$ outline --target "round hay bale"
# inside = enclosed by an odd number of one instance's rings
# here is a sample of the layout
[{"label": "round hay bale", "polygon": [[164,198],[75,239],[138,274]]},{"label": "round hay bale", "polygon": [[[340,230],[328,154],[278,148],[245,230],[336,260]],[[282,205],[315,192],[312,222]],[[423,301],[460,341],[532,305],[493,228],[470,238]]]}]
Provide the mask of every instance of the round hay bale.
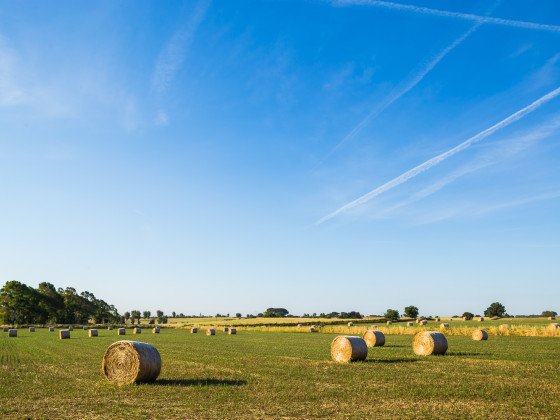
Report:
[{"label": "round hay bale", "polygon": [[385,343],[385,338],[384,334],[380,331],[374,330],[369,330],[364,333],[363,338],[366,343],[367,347],[383,346]]},{"label": "round hay bale", "polygon": [[74,329],[74,327],[73,326],[69,326],[68,329],[69,331],[73,331]]},{"label": "round hay bale", "polygon": [[370,329],[376,329],[379,327],[376,325],[372,325]]},{"label": "round hay bale", "polygon": [[488,339],[488,335],[486,331],[478,329],[472,333],[472,339],[476,341],[486,340]]},{"label": "round hay bale", "polygon": [[435,320],[436,322],[440,322],[440,318],[438,317],[436,317]]},{"label": "round hay bale", "polygon": [[207,329],[206,331],[206,335],[208,336],[215,335],[215,330],[210,328],[211,329]]},{"label": "round hay bale", "polygon": [[447,323],[442,323],[440,326],[440,328],[445,329],[445,328],[449,328],[449,324]]},{"label": "round hay bale", "polygon": [[133,330],[133,334],[141,334],[141,328],[139,327],[135,327]]},{"label": "round hay bale", "polygon": [[161,358],[156,348],[150,344],[123,340],[114,343],[108,347],[103,357],[102,366],[102,370],[108,381],[119,385],[130,384],[137,382],[148,382],[156,380],[161,370]]},{"label": "round hay bale", "polygon": [[560,324],[556,323],[552,323],[549,325],[549,329],[554,330],[555,330],[560,328]]},{"label": "round hay bale", "polygon": [[108,329],[109,330],[113,330],[113,326],[108,326],[107,330]]},{"label": "round hay bale", "polygon": [[302,324],[297,324],[297,327],[300,328],[302,327]]},{"label": "round hay bale", "polygon": [[160,328],[158,327],[154,327],[152,331],[154,334],[160,333]]},{"label": "round hay bale", "polygon": [[9,332],[8,330],[9,337],[17,337],[17,329],[9,329]]},{"label": "round hay bale", "polygon": [[444,355],[448,348],[448,344],[446,338],[442,333],[434,331],[423,331],[416,334],[413,341],[413,350],[415,354],[424,356],[429,355]]},{"label": "round hay bale", "polygon": [[35,332],[35,327],[29,327],[29,332]]},{"label": "round hay bale", "polygon": [[337,362],[343,362],[343,363],[352,361],[365,360],[367,357],[368,351],[368,347],[363,338],[354,336],[338,336],[333,341],[331,345],[331,355],[333,360]]},{"label": "round hay bale", "polygon": [[230,334],[228,335],[236,335],[236,328],[230,328],[228,333]]},{"label": "round hay bale", "polygon": [[412,325],[413,327],[414,323],[409,321],[408,323],[407,321],[407,326],[411,327]]},{"label": "round hay bale", "polygon": [[85,331],[89,329],[89,327],[85,326],[83,326],[83,330]]},{"label": "round hay bale", "polygon": [[348,322],[348,326],[350,327],[353,326],[353,322]]},{"label": "round hay bale", "polygon": [[480,317],[479,320],[479,322],[483,322],[484,321],[484,317]]},{"label": "round hay bale", "polygon": [[504,331],[509,330],[509,325],[507,324],[502,324],[500,325],[499,326],[499,330]]},{"label": "round hay bale", "polygon": [[312,326],[313,327],[309,327],[309,332],[316,332],[315,328]]},{"label": "round hay bale", "polygon": [[66,330],[59,330],[59,338],[62,339],[69,339],[70,337],[70,330],[68,329]]},{"label": "round hay bale", "polygon": [[224,327],[223,330],[224,332],[228,332],[228,327]]},{"label": "round hay bale", "polygon": [[120,335],[125,335],[126,333],[126,329],[124,328],[120,328],[117,330],[117,334]]},{"label": "round hay bale", "polygon": [[54,332],[54,327],[49,327],[49,332]]},{"label": "round hay bale", "polygon": [[556,319],[555,316],[550,316],[549,315],[548,320],[555,320]]},{"label": "round hay bale", "polygon": [[8,332],[9,331],[9,327],[3,327],[3,332]]},{"label": "round hay bale", "polygon": [[392,325],[392,321],[387,321],[387,325]]},{"label": "round hay bale", "polygon": [[461,318],[465,321],[467,321],[467,317],[463,317]]},{"label": "round hay bale", "polygon": [[96,337],[98,336],[98,332],[97,329],[92,329],[88,331],[89,338],[90,337]]},{"label": "round hay bale", "polygon": [[192,327],[190,332],[192,333],[196,333],[198,332],[198,328],[194,327]]},{"label": "round hay bale", "polygon": [[427,320],[421,320],[420,323],[420,325],[426,325],[427,324]]}]

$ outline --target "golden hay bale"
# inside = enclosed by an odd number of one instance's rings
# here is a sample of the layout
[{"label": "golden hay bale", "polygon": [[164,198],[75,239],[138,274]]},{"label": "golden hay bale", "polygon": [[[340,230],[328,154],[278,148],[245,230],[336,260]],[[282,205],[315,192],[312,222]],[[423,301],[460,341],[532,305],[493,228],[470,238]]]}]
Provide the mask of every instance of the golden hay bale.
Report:
[{"label": "golden hay bale", "polygon": [[414,325],[414,323],[409,321],[408,323],[407,321],[407,326],[409,326],[409,327]]},{"label": "golden hay bale", "polygon": [[549,329],[554,330],[558,329],[560,328],[560,324],[556,323],[553,323],[549,324]]},{"label": "golden hay bale", "polygon": [[85,331],[89,329],[87,326],[83,326],[83,330]]},{"label": "golden hay bale", "polygon": [[309,332],[316,332],[315,328],[312,326],[313,327],[309,327]]},{"label": "golden hay bale", "polygon": [[478,329],[472,333],[472,339],[476,341],[486,340],[488,339],[488,335],[486,331]]},{"label": "golden hay bale", "polygon": [[196,333],[198,332],[198,328],[194,327],[191,328],[191,333]]},{"label": "golden hay bale", "polygon": [[549,315],[548,320],[555,320],[556,319],[555,316],[550,316]]},{"label": "golden hay bale", "polygon": [[421,320],[420,323],[420,325],[426,325],[427,323],[427,321],[425,320]]},{"label": "golden hay bale", "polygon": [[54,332],[54,327],[49,327],[49,332]]},{"label": "golden hay bale", "polygon": [[102,370],[108,381],[119,385],[130,384],[137,382],[147,382],[156,380],[161,370],[161,358],[159,353],[155,347],[146,343],[122,340],[114,343],[108,347],[103,357],[102,366]]},{"label": "golden hay bale", "polygon": [[133,328],[133,334],[141,334],[141,329],[140,327],[137,327]]},{"label": "golden hay bale", "polygon": [[108,329],[109,330],[113,330],[113,326],[108,326],[107,330]]},{"label": "golden hay bale", "polygon": [[380,331],[374,330],[369,330],[364,333],[363,338],[366,343],[367,347],[383,346],[385,343],[385,338],[384,334]]},{"label": "golden hay bale", "polygon": [[499,325],[499,330],[503,331],[508,330],[509,330],[509,325],[507,324],[503,324]]},{"label": "golden hay bale", "polygon": [[449,324],[447,323],[442,323],[440,326],[440,328],[449,328]]},{"label": "golden hay bale", "polygon": [[302,327],[302,324],[297,324],[297,327]]},{"label": "golden hay bale", "polygon": [[68,329],[66,330],[59,330],[59,338],[62,339],[69,339],[70,337],[70,330]]},{"label": "golden hay bale", "polygon": [[73,331],[74,329],[74,327],[73,326],[69,326],[68,329],[69,331]]},{"label": "golden hay bale", "polygon": [[348,322],[348,326],[350,327],[353,326],[353,322]]},{"label": "golden hay bale", "polygon": [[372,325],[370,329],[376,329],[379,327],[376,325]]},{"label": "golden hay bale", "polygon": [[223,330],[224,332],[228,332],[228,327],[224,327]]},{"label": "golden hay bale", "polygon": [[96,337],[98,336],[98,332],[97,329],[92,329],[88,331],[89,338],[90,337]]},{"label": "golden hay bale", "polygon": [[154,327],[152,330],[153,333],[155,334],[160,333],[160,328],[158,327]]},{"label": "golden hay bale", "polygon": [[346,362],[364,360],[367,358],[368,351],[368,347],[363,338],[354,336],[338,336],[333,341],[331,345],[331,355],[333,360],[337,362]]},{"label": "golden hay bale", "polygon": [[392,323],[392,321],[387,321],[387,325],[391,325]]},{"label": "golden hay bale", "polygon": [[416,334],[413,341],[413,350],[415,354],[420,355],[444,355],[448,348],[448,344],[446,338],[442,333],[434,331],[423,331]]},{"label": "golden hay bale", "polygon": [[467,321],[467,317],[463,317],[461,318],[465,321]]},{"label": "golden hay bale", "polygon": [[215,335],[215,330],[210,328],[211,329],[207,329],[206,331],[206,335],[208,336]]},{"label": "golden hay bale", "polygon": [[9,327],[3,327],[3,332],[8,332],[9,331]]},{"label": "golden hay bale", "polygon": [[29,332],[35,332],[35,327],[29,327]]},{"label": "golden hay bale", "polygon": [[480,317],[479,320],[479,322],[483,322],[484,321],[484,317]]},{"label": "golden hay bale", "polygon": [[436,317],[435,320],[436,322],[440,322],[440,318],[438,317]]},{"label": "golden hay bale", "polygon": [[125,335],[126,333],[126,329],[124,328],[120,328],[117,330],[117,334],[120,335]]},{"label": "golden hay bale", "polygon": [[316,328],[316,325],[311,325],[312,328]]},{"label": "golden hay bale", "polygon": [[228,335],[235,335],[236,333],[236,328],[230,328],[228,333],[230,334]]},{"label": "golden hay bale", "polygon": [[417,318],[415,321],[417,323],[421,322],[419,321],[421,320]]},{"label": "golden hay bale", "polygon": [[9,332],[8,330],[9,337],[17,337],[17,329],[9,329]]}]

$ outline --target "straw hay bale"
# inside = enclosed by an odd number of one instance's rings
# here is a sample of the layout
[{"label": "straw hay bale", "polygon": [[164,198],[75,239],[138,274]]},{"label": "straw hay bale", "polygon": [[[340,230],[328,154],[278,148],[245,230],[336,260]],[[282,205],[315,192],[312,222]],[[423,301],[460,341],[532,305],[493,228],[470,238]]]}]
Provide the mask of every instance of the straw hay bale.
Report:
[{"label": "straw hay bale", "polygon": [[113,330],[113,326],[108,326],[107,330],[108,329],[109,330]]},{"label": "straw hay bale", "polygon": [[160,333],[160,328],[158,327],[154,327],[152,330],[153,333],[155,334]]},{"label": "straw hay bale", "polygon": [[137,327],[133,328],[133,334],[141,334],[141,329],[140,327]]},{"label": "straw hay bale", "polygon": [[409,326],[409,327],[414,325],[414,323],[410,321],[408,323],[407,321],[407,326]]},{"label": "straw hay bale", "polygon": [[426,325],[427,323],[427,321],[425,320],[421,320],[420,323],[420,325]]},{"label": "straw hay bale", "polygon": [[196,327],[192,327],[190,332],[192,333],[196,333],[198,332],[198,328]]},{"label": "straw hay bale", "polygon": [[548,320],[554,320],[557,318],[554,316],[550,316],[549,315]]},{"label": "straw hay bale", "polygon": [[68,329],[66,330],[59,330],[59,338],[62,339],[69,339],[70,337],[70,330]]},{"label": "straw hay bale", "polygon": [[448,344],[446,338],[442,333],[434,331],[423,331],[416,334],[413,341],[413,350],[415,354],[420,355],[444,355],[448,348]]},{"label": "straw hay bale", "polygon": [[98,336],[98,332],[97,329],[92,329],[88,331],[89,338],[90,337],[96,337]]},{"label": "straw hay bale", "polygon": [[302,324],[298,324],[297,327],[302,327]]},{"label": "straw hay bale", "polygon": [[387,321],[387,325],[391,325],[392,323],[392,321]]},{"label": "straw hay bale", "polygon": [[35,332],[35,327],[29,327],[29,332]]},{"label": "straw hay bale", "polygon": [[309,328],[309,332],[316,332],[315,328],[312,326],[310,327]]},{"label": "straw hay bale", "polygon": [[206,331],[206,335],[208,336],[212,335],[215,335],[215,330],[210,328],[211,329],[207,329]]},{"label": "straw hay bale", "polygon": [[440,328],[449,328],[449,324],[447,323],[441,323],[440,326]]},{"label": "straw hay bale", "polygon": [[499,325],[499,330],[503,331],[508,330],[509,330],[509,325],[507,324],[503,324]]},{"label": "straw hay bale", "polygon": [[486,340],[488,339],[488,335],[486,331],[478,329],[472,333],[472,339],[476,341]]},{"label": "straw hay bale", "polygon": [[418,318],[414,321],[418,324],[420,321],[420,319]]},{"label": "straw hay bale", "polygon": [[363,338],[366,343],[367,347],[383,346],[385,343],[385,338],[384,334],[380,331],[374,330],[369,330],[364,333]]},{"label": "straw hay bale", "polygon": [[549,325],[549,329],[554,330],[555,330],[560,328],[560,324],[556,323],[552,323]]},{"label": "straw hay bale", "polygon": [[367,358],[368,351],[368,347],[364,339],[360,337],[350,336],[338,336],[333,341],[331,345],[331,355],[333,360],[337,362],[346,362],[364,360]]},{"label": "straw hay bale", "polygon": [[69,326],[68,329],[68,331],[73,331],[74,329],[74,327],[73,326]]},{"label": "straw hay bale", "polygon": [[465,321],[467,321],[467,317],[463,317],[461,318]]},{"label": "straw hay bale", "polygon": [[350,327],[353,326],[353,322],[348,322],[348,326]]},{"label": "straw hay bale", "polygon": [[117,333],[119,335],[125,335],[126,333],[126,329],[124,328],[118,328]]},{"label": "straw hay bale", "polygon": [[223,331],[226,332],[228,332],[228,327],[223,327]]},{"label": "straw hay bale", "polygon": [[379,327],[376,325],[372,325],[370,329],[376,329]]},{"label": "straw hay bale", "polygon": [[9,327],[3,327],[3,332],[8,332],[9,331]]},{"label": "straw hay bale", "polygon": [[236,328],[230,328],[228,334],[231,335],[235,335],[236,333]]},{"label": "straw hay bale", "polygon": [[54,332],[54,327],[49,327],[49,332]]},{"label": "straw hay bale", "polygon": [[17,337],[17,329],[9,329],[9,332],[8,330],[9,337]]},{"label": "straw hay bale", "polygon": [[440,318],[438,317],[436,317],[435,320],[436,322],[440,322]]},{"label": "straw hay bale", "polygon": [[85,331],[89,329],[89,327],[85,326],[83,326],[83,330]]},{"label": "straw hay bale", "polygon": [[155,347],[146,343],[122,340],[114,343],[108,347],[103,357],[102,370],[108,381],[119,385],[130,384],[137,382],[147,382],[156,380],[161,370],[161,358],[159,353]]},{"label": "straw hay bale", "polygon": [[480,317],[479,320],[479,322],[483,322],[484,321],[484,317]]}]

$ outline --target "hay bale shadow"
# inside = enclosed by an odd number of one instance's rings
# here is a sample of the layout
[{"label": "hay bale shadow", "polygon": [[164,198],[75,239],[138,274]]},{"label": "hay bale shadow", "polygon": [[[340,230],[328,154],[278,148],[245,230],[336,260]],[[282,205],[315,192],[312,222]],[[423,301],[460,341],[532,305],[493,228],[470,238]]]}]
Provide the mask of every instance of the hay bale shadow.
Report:
[{"label": "hay bale shadow", "polygon": [[449,351],[444,355],[449,356],[476,356],[489,355],[492,353],[487,353],[469,352],[449,352]]},{"label": "hay bale shadow", "polygon": [[362,362],[367,363],[384,363],[388,364],[397,363],[418,362],[418,359],[408,359],[401,358],[397,359],[368,359]]},{"label": "hay bale shadow", "polygon": [[183,379],[165,379],[157,380],[154,382],[148,383],[149,385],[170,386],[180,386],[184,387],[199,386],[242,386],[247,384],[247,381],[243,380],[224,380],[212,378],[207,378],[205,379],[195,379],[191,380]]}]

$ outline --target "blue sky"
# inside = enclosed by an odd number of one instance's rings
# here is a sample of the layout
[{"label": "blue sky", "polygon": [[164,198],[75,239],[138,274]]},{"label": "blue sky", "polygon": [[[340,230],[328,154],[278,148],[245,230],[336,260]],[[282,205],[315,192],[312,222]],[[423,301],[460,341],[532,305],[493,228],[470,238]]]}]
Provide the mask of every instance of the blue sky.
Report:
[{"label": "blue sky", "polygon": [[295,314],[358,310],[368,315],[415,304],[425,316],[481,313],[491,302],[500,301],[513,314],[538,313],[548,308],[559,312],[560,276],[560,3],[553,1],[478,0],[474,2],[421,0],[394,3],[375,1],[200,1],[180,2],[1,2],[0,9],[0,268],[2,283],[13,279],[34,286],[43,281],[89,291],[125,311],[133,309],[185,313],[255,313],[281,305]]}]

